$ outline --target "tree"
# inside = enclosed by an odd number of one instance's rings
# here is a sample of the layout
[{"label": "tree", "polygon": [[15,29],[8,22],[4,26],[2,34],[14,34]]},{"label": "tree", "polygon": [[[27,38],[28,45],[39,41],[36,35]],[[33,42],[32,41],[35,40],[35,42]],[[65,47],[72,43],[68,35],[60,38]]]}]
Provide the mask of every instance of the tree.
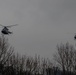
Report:
[{"label": "tree", "polygon": [[7,64],[8,66],[9,60],[9,59],[12,55],[14,50],[15,49],[11,46],[10,45],[8,42],[8,39],[3,35],[1,35],[0,38],[0,70],[2,73],[4,68]]},{"label": "tree", "polygon": [[21,75],[22,75],[22,74],[25,70],[25,62],[26,56],[24,55],[20,56],[20,54],[18,53],[15,54],[15,52],[10,59],[10,61],[9,61],[11,66],[12,66],[16,73],[16,74]]},{"label": "tree", "polygon": [[68,72],[72,71],[73,67],[74,57],[74,53],[75,49],[74,49],[73,45],[71,45],[67,42],[66,44],[62,44],[61,42],[60,47],[58,44],[57,47],[57,52],[58,53],[54,54],[54,59],[58,64],[59,66],[60,64],[62,71],[63,69],[63,73],[65,73],[67,71]]}]

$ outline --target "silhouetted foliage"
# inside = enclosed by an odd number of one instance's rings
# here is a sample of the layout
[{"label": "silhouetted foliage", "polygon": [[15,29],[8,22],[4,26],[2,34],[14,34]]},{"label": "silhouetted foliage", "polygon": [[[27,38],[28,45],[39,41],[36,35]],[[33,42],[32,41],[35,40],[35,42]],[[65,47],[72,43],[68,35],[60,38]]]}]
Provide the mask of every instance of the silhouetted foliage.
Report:
[{"label": "silhouetted foliage", "polygon": [[14,48],[11,46],[10,45],[8,42],[8,39],[4,36],[2,35],[0,38],[0,74],[5,75],[76,75],[76,51],[74,47],[68,43],[64,44],[61,43],[60,45],[57,45],[57,53],[55,54],[54,55],[55,64],[58,64],[56,65],[54,65],[50,60],[49,58],[45,59],[46,58],[42,58],[38,55],[34,55],[36,56],[34,57],[23,55],[18,54],[20,53],[14,53]]},{"label": "silhouetted foliage", "polygon": [[75,73],[75,68],[74,68],[76,63],[75,60],[76,62],[75,58],[76,59],[75,55],[76,57],[76,53],[74,52],[76,52],[74,47],[73,46],[73,45],[68,44],[70,43],[62,44],[62,43],[59,45],[57,45],[57,52],[54,56],[54,60],[56,61],[58,65],[61,65],[59,67],[62,69],[63,73],[63,75],[65,74],[70,75],[72,72]]},{"label": "silhouetted foliage", "polygon": [[13,53],[13,49],[14,51],[13,47],[10,46],[8,42],[8,38],[7,40],[3,34],[1,37],[0,35],[0,73],[2,73],[3,75],[4,71],[4,67],[8,64],[9,60],[9,59]]}]

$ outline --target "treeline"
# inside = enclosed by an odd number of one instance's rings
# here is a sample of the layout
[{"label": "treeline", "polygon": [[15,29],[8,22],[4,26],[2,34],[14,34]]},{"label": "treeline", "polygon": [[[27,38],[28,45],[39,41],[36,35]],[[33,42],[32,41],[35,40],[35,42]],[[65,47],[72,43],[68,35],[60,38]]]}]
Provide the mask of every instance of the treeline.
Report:
[{"label": "treeline", "polygon": [[5,75],[76,75],[76,51],[74,47],[68,43],[64,44],[57,45],[57,52],[58,53],[54,54],[54,59],[52,60],[54,60],[56,65],[55,66],[49,58],[45,59],[46,58],[42,58],[38,55],[35,55],[35,57],[23,55],[18,54],[20,53],[15,53],[14,50],[15,49],[11,46],[10,45],[8,42],[8,39],[6,37],[2,36],[0,38],[0,74]]}]

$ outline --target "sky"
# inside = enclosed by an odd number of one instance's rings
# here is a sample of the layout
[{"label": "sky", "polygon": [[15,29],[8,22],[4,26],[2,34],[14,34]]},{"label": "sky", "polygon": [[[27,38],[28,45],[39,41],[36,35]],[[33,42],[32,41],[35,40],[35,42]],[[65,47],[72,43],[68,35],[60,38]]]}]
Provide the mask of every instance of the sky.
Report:
[{"label": "sky", "polygon": [[[52,56],[55,52],[56,48],[56,45],[61,43],[66,43],[67,41],[71,43],[71,44],[75,44],[75,41],[73,37],[74,37],[74,33],[76,33],[76,0],[0,0],[0,24],[8,26],[7,25],[19,24],[18,25],[18,26],[13,27],[9,30],[14,32],[12,33],[14,34],[7,36],[6,37],[11,41],[9,41],[12,46],[14,46],[15,50],[23,54],[33,55],[37,54],[43,57],[47,57],[52,58]],[[0,29],[1,31],[1,27]]]}]

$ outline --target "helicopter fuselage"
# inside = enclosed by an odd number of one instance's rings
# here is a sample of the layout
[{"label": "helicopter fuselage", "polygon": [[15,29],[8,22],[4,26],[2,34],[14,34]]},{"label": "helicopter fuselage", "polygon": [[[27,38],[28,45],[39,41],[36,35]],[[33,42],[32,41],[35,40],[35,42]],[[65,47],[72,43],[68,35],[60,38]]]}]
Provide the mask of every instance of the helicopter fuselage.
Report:
[{"label": "helicopter fuselage", "polygon": [[12,31],[11,33],[7,27],[4,27],[1,32],[4,34],[8,34],[6,35],[11,34],[12,34]]},{"label": "helicopter fuselage", "polygon": [[7,26],[3,26],[5,25],[0,24],[0,26],[4,27],[3,28],[1,32],[1,33],[6,35],[11,34],[13,33],[11,32],[10,32],[8,28],[11,28],[13,26],[17,26],[18,24]]},{"label": "helicopter fuselage", "polygon": [[76,39],[76,34],[74,37],[75,41]]}]

